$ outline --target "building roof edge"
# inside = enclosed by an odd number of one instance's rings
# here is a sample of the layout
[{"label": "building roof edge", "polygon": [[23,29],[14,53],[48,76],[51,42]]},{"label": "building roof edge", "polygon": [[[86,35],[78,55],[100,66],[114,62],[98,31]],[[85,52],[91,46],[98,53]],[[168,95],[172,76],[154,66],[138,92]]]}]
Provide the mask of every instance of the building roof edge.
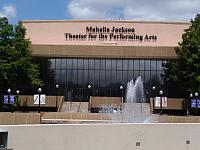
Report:
[{"label": "building roof edge", "polygon": [[187,25],[191,24],[190,22],[182,21],[178,22],[180,21],[148,21],[132,20],[22,20],[22,23],[56,23],[71,22],[69,23],[74,22],[83,22],[81,23],[86,22],[102,22],[109,23],[107,22],[120,23],[145,23],[149,24],[147,23],[152,24],[189,24]]}]

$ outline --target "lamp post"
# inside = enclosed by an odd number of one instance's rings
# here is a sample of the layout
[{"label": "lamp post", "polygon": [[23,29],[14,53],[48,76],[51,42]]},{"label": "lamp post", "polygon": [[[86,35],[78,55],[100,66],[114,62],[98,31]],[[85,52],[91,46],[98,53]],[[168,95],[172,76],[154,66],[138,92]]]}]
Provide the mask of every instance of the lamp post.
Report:
[{"label": "lamp post", "polygon": [[153,113],[154,111],[155,99],[155,91],[156,87],[154,86],[152,87],[152,91],[153,103]]},{"label": "lamp post", "polygon": [[196,109],[198,105],[197,104],[198,98],[197,100],[198,96],[198,92],[195,92],[194,95],[196,99]]},{"label": "lamp post", "polygon": [[88,91],[89,89],[88,93],[89,105],[88,112],[91,112],[91,106],[90,95],[91,85],[89,83],[88,87]]},{"label": "lamp post", "polygon": [[18,90],[16,90],[17,98],[17,109],[18,111],[19,102],[18,104],[19,100],[19,95],[20,91]]},{"label": "lamp post", "polygon": [[194,94],[196,101],[196,115],[198,115],[198,108],[197,110],[198,106],[198,92],[195,92]]},{"label": "lamp post", "polygon": [[41,88],[38,88],[39,100],[39,104],[38,113],[40,113],[40,97],[42,90]]},{"label": "lamp post", "polygon": [[123,86],[121,85],[120,87],[122,100],[122,105],[123,103]]},{"label": "lamp post", "polygon": [[[193,101],[192,103],[193,94],[191,92],[189,96],[190,96],[190,101],[189,99],[190,103],[190,107],[189,106],[189,102],[188,104],[189,109],[190,108],[192,108],[193,106],[192,105]],[[189,110],[193,112],[193,110],[191,109]]]},{"label": "lamp post", "polygon": [[8,94],[8,104],[10,104],[10,99],[11,89],[9,89],[7,90]]},{"label": "lamp post", "polygon": [[89,91],[88,94],[89,92],[88,97],[90,99],[91,92],[90,94],[91,85],[89,83],[88,88]]},{"label": "lamp post", "polygon": [[57,102],[59,89],[59,84],[56,84],[56,89],[57,93],[56,98],[56,110],[57,108]]},{"label": "lamp post", "polygon": [[160,115],[162,115],[162,100],[163,90],[161,90],[159,91],[160,97]]}]

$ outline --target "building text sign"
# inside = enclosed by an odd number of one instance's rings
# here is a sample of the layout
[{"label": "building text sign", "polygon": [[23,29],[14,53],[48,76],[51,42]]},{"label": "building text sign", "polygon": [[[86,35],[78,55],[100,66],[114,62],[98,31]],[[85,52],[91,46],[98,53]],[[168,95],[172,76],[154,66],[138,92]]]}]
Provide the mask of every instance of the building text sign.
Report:
[{"label": "building text sign", "polygon": [[136,33],[135,28],[119,27],[100,27],[86,26],[85,30],[85,34],[80,34],[65,33],[65,36],[66,40],[71,40],[69,41],[78,40],[83,40],[98,41],[96,40],[103,41],[138,41],[143,42],[147,41],[154,42],[157,40],[157,36],[155,35],[151,35],[147,34],[141,35]]}]

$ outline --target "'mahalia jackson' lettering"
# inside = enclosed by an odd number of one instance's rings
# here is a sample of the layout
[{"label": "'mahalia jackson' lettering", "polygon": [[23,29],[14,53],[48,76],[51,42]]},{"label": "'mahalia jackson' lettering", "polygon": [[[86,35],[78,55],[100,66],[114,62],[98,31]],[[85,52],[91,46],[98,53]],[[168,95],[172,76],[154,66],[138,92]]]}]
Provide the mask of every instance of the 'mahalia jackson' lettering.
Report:
[{"label": "'mahalia jackson' lettering", "polygon": [[118,28],[117,27],[113,27],[112,30],[113,33],[134,33],[135,31],[135,29],[133,28],[126,28],[122,27]]},{"label": "'mahalia jackson' lettering", "polygon": [[110,29],[106,27],[102,27],[98,28],[99,27],[93,27],[89,26],[91,27],[86,27],[86,33],[109,33],[110,31]]},{"label": "'mahalia jackson' lettering", "polygon": [[109,32],[116,33],[134,33],[135,31],[135,29],[133,28],[117,27],[112,27],[112,31],[110,28],[106,27],[94,27],[90,26],[89,28],[87,25],[86,29],[86,33],[111,33]]}]

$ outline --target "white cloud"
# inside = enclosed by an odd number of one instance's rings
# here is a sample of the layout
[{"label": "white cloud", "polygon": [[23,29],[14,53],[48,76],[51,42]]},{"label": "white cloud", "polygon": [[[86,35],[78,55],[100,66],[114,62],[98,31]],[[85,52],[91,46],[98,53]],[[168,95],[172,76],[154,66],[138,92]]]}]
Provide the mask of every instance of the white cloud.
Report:
[{"label": "white cloud", "polygon": [[16,15],[16,8],[12,5],[7,5],[3,6],[3,7],[0,11],[0,17],[14,18]]},{"label": "white cloud", "polygon": [[200,12],[200,0],[166,0],[168,1],[162,0],[108,0],[70,0],[68,4],[67,5],[67,10],[72,19],[120,19],[118,18],[133,20],[158,20],[177,21],[181,20],[184,21],[188,21],[196,15],[196,13]]}]

